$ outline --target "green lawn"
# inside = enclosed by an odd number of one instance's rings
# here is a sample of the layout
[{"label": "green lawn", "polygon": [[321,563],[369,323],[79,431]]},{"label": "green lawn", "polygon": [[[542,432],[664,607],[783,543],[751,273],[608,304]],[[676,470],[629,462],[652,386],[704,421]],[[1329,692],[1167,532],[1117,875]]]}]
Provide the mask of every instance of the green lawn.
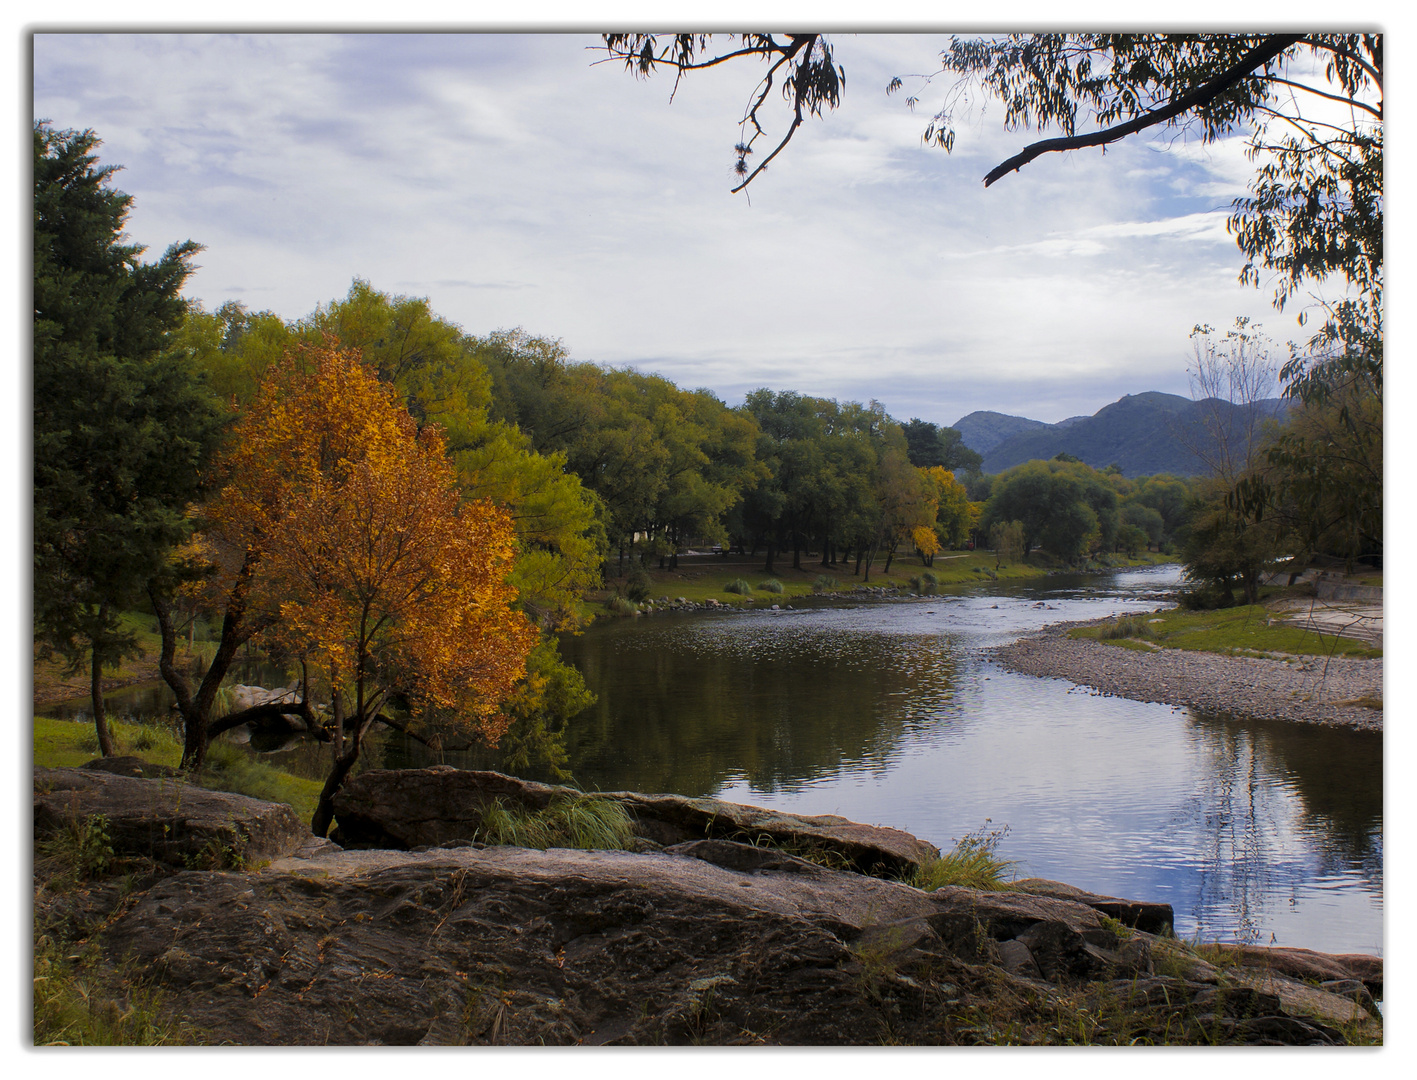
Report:
[{"label": "green lawn", "polygon": [[[234,792],[269,801],[289,804],[303,821],[312,818],[323,781],[297,777],[255,759],[242,747],[218,740],[209,749],[206,767],[196,782],[209,789]],[[95,732],[92,723],[34,717],[34,765],[49,768],[78,767],[99,756]],[[120,755],[134,755],[152,763],[177,767],[181,757],[181,744],[172,732],[158,725],[139,725],[110,721]]]},{"label": "green lawn", "polygon": [[1319,656],[1381,657],[1383,650],[1354,639],[1318,633],[1279,620],[1273,612],[1261,604],[1213,611],[1189,611],[1178,609],[1131,617],[1108,624],[1078,628],[1068,632],[1072,638],[1094,638],[1122,647],[1146,650],[1149,642],[1164,647],[1229,654],[1260,655],[1270,653]]}]

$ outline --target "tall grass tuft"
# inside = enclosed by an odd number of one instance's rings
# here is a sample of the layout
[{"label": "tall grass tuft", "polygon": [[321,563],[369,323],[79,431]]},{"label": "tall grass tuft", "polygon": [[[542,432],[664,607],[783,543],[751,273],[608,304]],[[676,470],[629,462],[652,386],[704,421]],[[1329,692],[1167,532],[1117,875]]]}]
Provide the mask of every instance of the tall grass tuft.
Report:
[{"label": "tall grass tuft", "polygon": [[620,617],[626,617],[633,616],[638,610],[637,605],[624,597],[613,595],[607,599],[605,606],[613,614]]},{"label": "tall grass tuft", "polygon": [[996,849],[1008,831],[1008,826],[990,831],[986,826],[956,841],[955,847],[937,859],[926,862],[917,869],[908,883],[928,892],[944,886],[955,886],[992,891],[1004,890],[1012,878],[1016,862],[997,858]]},{"label": "tall grass tuft", "polygon": [[1098,638],[1102,640],[1111,640],[1135,638],[1154,640],[1156,635],[1144,616],[1123,616],[1099,628]]},{"label": "tall grass tuft", "polygon": [[768,593],[779,594],[783,593],[784,588],[780,581],[776,579],[768,579],[758,583],[757,589]]},{"label": "tall grass tuft", "polygon": [[824,574],[817,577],[814,581],[812,587],[813,593],[818,594],[834,590],[838,587],[839,583],[837,578]]},{"label": "tall grass tuft", "polygon": [[622,850],[627,848],[634,835],[631,816],[620,803],[599,796],[574,796],[556,795],[545,809],[533,812],[517,804],[495,799],[485,808],[475,840],[492,845],[509,845],[543,850],[554,847],[594,850]]},{"label": "tall grass tuft", "polygon": [[729,582],[724,587],[724,591],[730,593],[748,596],[753,592],[751,584],[744,579],[739,578]]}]

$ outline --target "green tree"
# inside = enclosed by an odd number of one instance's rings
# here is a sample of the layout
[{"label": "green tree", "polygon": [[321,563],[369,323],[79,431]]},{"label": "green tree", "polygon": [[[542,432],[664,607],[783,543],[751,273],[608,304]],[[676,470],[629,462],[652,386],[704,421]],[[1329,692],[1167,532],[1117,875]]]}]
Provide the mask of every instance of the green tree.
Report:
[{"label": "green tree", "polygon": [[957,470],[978,471],[983,463],[981,455],[964,445],[959,431],[915,418],[901,425],[906,438],[911,463],[920,468],[942,467],[952,472]]},{"label": "green tree", "polygon": [[1017,521],[1023,528],[1023,554],[1024,558],[1036,545],[1063,559],[1077,560],[1092,550],[1111,548],[1115,540],[1118,521],[1116,492],[1098,473],[1080,462],[1050,461],[1030,461],[998,475],[982,515],[981,527],[991,530],[995,523]]},{"label": "green tree", "polygon": [[220,438],[221,423],[212,398],[180,354],[168,348],[185,310],[179,294],[199,245],[189,241],[171,246],[157,263],[141,263],[142,247],[121,243],[132,197],[110,187],[114,166],[97,167],[98,139],[92,131],[56,131],[43,121],[34,124],[34,632],[44,648],[60,653],[75,671],[88,659],[93,713],[101,753],[115,753],[101,694],[101,671],[138,652],[134,638],[118,616],[141,600],[145,587],[161,572],[169,551],[189,534],[186,506],[197,495],[204,466]]}]

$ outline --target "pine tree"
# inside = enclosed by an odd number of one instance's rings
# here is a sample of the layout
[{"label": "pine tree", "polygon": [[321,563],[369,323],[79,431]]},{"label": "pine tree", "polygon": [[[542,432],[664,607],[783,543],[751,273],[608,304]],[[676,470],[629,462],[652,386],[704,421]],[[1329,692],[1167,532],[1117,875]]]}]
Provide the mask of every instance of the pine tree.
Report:
[{"label": "pine tree", "polygon": [[114,166],[97,167],[94,151],[101,143],[92,131],[57,131],[42,120],[34,124],[34,609],[36,638],[47,652],[60,654],[74,672],[89,664],[95,724],[102,754],[116,751],[103,713],[100,673],[138,652],[133,634],[119,619],[160,571],[168,551],[188,533],[185,508],[196,494],[204,462],[219,438],[221,425],[215,400],[179,358],[164,352],[167,336],[182,320],[185,305],[179,294],[199,246],[191,241],[171,246],[158,263],[140,263],[143,247],[120,243],[132,198],[109,185]]}]

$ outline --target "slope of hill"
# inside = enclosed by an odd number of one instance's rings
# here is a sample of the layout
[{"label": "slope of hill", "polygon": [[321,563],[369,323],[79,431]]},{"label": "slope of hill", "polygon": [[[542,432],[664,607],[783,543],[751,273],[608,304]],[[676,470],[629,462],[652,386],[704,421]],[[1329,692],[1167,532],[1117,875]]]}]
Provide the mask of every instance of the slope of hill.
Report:
[{"label": "slope of hill", "polygon": [[989,411],[977,411],[969,414],[950,426],[960,432],[961,440],[965,446],[983,455],[1011,437],[1027,432],[1048,428],[1052,426],[1040,421]]},{"label": "slope of hill", "polygon": [[[1065,452],[1100,470],[1115,462],[1128,477],[1164,473],[1189,477],[1205,470],[1194,448],[1208,449],[1210,441],[1203,418],[1212,407],[1223,418],[1240,422],[1239,408],[1217,400],[1198,404],[1185,397],[1157,392],[1129,395],[1104,407],[1091,417],[1071,418],[1061,423],[1023,430],[1000,441],[984,454],[983,471],[994,474],[1032,459],[1048,459]],[[1279,399],[1266,399],[1253,406],[1267,418],[1281,416],[1288,404]]]}]

